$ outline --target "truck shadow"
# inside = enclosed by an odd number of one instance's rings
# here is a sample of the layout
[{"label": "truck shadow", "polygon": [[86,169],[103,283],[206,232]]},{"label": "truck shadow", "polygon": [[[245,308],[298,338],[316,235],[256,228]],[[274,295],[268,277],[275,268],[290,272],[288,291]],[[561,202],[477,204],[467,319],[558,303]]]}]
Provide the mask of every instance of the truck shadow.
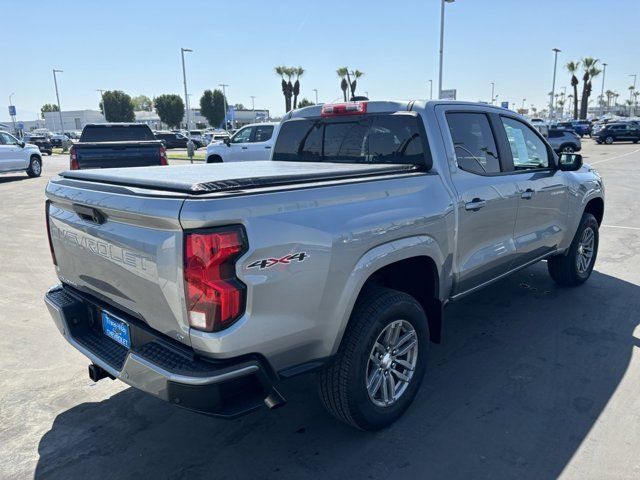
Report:
[{"label": "truck shadow", "polygon": [[413,478],[474,479],[485,478],[552,479],[558,477],[587,436],[617,388],[629,364],[633,348],[640,348],[640,341],[633,336],[640,309],[640,287],[596,271],[586,285],[573,289],[557,288],[548,276],[545,265],[540,263],[447,308],[444,344],[432,346],[428,371],[420,395],[404,417],[388,429],[375,433],[357,432],[333,420],[322,409],[311,377],[296,378],[281,387],[289,406],[275,411],[262,410],[228,422],[183,411],[129,388],[102,402],[80,404],[57,416],[51,428],[41,439],[35,478],[272,478]]},{"label": "truck shadow", "polygon": [[22,173],[0,175],[0,184],[5,183],[30,179],[24,172],[20,172]]}]

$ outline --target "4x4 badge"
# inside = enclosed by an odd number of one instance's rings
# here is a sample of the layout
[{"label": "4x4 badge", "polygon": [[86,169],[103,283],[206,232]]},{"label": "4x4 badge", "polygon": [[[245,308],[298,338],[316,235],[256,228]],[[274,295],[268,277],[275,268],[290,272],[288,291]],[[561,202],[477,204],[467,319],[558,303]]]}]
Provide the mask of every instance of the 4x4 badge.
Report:
[{"label": "4x4 badge", "polygon": [[252,263],[246,267],[247,269],[254,268],[258,268],[263,269],[272,267],[276,265],[280,265],[282,264],[287,265],[296,260],[302,262],[310,256],[305,252],[296,253],[287,255],[280,258],[270,258],[258,260]]}]

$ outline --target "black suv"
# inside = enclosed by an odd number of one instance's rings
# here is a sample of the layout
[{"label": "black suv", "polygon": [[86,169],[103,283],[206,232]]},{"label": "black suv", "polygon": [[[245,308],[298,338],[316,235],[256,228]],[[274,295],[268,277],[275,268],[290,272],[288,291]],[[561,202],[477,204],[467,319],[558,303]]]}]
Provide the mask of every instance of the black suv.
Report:
[{"label": "black suv", "polygon": [[47,136],[43,135],[30,135],[25,137],[25,142],[35,145],[39,148],[40,152],[44,154],[52,155],[52,150],[53,146],[51,140]]},{"label": "black suv", "polygon": [[[184,135],[180,133],[168,132],[158,131],[160,132],[155,132],[156,139],[161,140],[164,144],[166,149],[179,148],[186,148],[187,146],[188,138]],[[197,140],[193,139],[193,142],[196,149],[203,147],[203,143]]]},{"label": "black suv", "polygon": [[628,123],[611,123],[606,125],[603,129],[599,131],[596,137],[596,142],[599,144],[605,143],[606,144],[611,144],[617,141],[631,141],[637,144],[640,140],[640,126],[634,122]]}]

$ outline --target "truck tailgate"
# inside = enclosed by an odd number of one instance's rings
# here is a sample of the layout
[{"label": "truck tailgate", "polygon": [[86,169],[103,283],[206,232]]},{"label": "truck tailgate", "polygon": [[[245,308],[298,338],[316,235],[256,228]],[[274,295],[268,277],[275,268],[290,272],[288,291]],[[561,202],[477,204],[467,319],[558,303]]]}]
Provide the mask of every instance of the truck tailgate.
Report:
[{"label": "truck tailgate", "polygon": [[141,142],[111,142],[89,143],[79,143],[74,146],[80,170],[81,169],[106,168],[156,166],[161,165],[160,158],[160,142],[155,141]]},{"label": "truck tailgate", "polygon": [[82,189],[82,182],[77,186],[65,185],[54,179],[46,188],[48,216],[52,245],[57,261],[57,274],[62,281],[113,306],[116,314],[120,311],[137,318],[156,330],[189,346],[189,331],[184,300],[183,275],[182,269],[183,235],[179,220],[179,213],[184,199],[179,197],[138,196],[126,189],[116,191],[105,185]]}]

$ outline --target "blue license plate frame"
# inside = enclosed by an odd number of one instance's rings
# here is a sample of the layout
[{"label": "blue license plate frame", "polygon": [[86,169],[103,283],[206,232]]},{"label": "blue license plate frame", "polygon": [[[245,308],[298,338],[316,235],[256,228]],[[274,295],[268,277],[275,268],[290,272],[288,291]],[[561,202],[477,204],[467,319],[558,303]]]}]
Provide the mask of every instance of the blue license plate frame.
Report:
[{"label": "blue license plate frame", "polygon": [[102,327],[104,335],[113,341],[128,349],[131,349],[131,336],[129,323],[113,315],[106,311],[102,310],[101,313],[102,323]]}]

